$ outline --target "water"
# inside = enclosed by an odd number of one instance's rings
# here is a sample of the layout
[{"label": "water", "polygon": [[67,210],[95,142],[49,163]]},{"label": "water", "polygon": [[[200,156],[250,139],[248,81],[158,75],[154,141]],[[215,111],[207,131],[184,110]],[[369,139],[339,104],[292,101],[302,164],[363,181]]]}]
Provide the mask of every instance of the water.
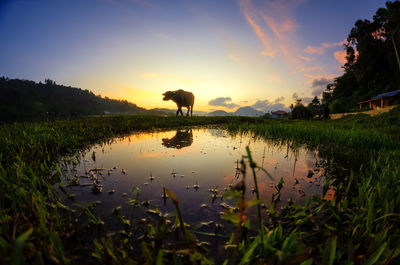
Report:
[{"label": "water", "polygon": [[[74,194],[74,199],[70,200],[60,193],[67,205],[71,205],[100,201],[95,214],[110,220],[113,207],[121,206],[124,213],[128,215],[130,207],[127,202],[137,196],[132,190],[139,189],[139,197],[142,202],[147,200],[149,209],[159,209],[163,212],[174,212],[174,205],[168,199],[165,206],[162,196],[163,187],[172,190],[178,198],[185,222],[192,224],[209,221],[220,222],[220,212],[230,206],[235,206],[234,202],[220,197],[223,192],[229,190],[241,180],[243,176],[238,176],[236,170],[238,163],[246,153],[245,148],[248,144],[258,166],[265,168],[273,178],[273,181],[262,171],[257,172],[258,185],[262,201],[268,205],[280,179],[284,178],[284,185],[281,191],[281,201],[285,202],[290,198],[303,205],[309,195],[322,194],[324,182],[323,169],[319,167],[318,151],[310,151],[303,147],[294,148],[289,145],[282,145],[256,138],[251,135],[231,135],[226,131],[216,128],[195,128],[191,129],[134,133],[128,136],[116,139],[111,143],[94,146],[82,156],[81,162],[66,174],[63,181],[66,192]],[[249,167],[246,179],[246,197],[254,200],[255,194],[251,192],[255,184]],[[95,173],[104,191],[94,194],[91,169],[103,169]],[[72,185],[72,175],[77,176],[80,185]],[[217,193],[210,192],[210,189],[217,189]],[[109,193],[110,189],[116,192]],[[200,186],[196,190],[195,185]]]}]

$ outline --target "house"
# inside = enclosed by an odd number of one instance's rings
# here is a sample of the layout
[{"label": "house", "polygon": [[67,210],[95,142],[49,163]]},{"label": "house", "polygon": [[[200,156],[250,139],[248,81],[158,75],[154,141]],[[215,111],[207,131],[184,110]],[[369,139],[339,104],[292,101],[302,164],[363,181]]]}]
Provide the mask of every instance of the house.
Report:
[{"label": "house", "polygon": [[287,111],[281,110],[276,110],[278,111],[273,111],[271,112],[272,116],[272,118],[282,118],[289,113],[285,112]]},{"label": "house", "polygon": [[395,105],[400,103],[400,89],[398,90],[397,90],[381,94],[380,94],[369,100],[359,102],[358,104],[360,105],[360,109],[362,109],[363,105],[368,104],[368,109],[386,108],[392,105]]}]

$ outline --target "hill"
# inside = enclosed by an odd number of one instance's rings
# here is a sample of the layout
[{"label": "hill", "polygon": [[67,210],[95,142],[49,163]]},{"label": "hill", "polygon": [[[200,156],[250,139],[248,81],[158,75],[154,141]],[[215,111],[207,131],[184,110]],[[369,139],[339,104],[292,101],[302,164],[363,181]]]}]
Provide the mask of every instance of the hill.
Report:
[{"label": "hill", "polygon": [[242,107],[238,109],[234,112],[233,111],[233,115],[238,116],[252,116],[250,117],[260,116],[264,115],[264,113],[260,111],[258,111],[251,107],[247,106],[246,107]]},{"label": "hill", "polygon": [[230,116],[233,114],[222,110],[217,110],[212,112],[211,112],[206,115],[208,116]]},{"label": "hill", "polygon": [[120,100],[110,99],[106,97],[96,96],[92,91],[57,84],[53,81],[48,79],[44,83],[18,79],[10,79],[3,77],[0,80],[0,97],[2,100],[0,107],[0,121],[28,120],[61,118],[82,116],[89,115],[112,114],[165,114],[160,111],[149,111],[125,100]]},{"label": "hill", "polygon": [[218,110],[208,113],[207,116],[245,116],[252,117],[263,116],[264,114],[263,112],[255,110],[254,108],[247,106],[246,107],[242,107],[238,108],[235,112],[227,112],[222,110]]}]

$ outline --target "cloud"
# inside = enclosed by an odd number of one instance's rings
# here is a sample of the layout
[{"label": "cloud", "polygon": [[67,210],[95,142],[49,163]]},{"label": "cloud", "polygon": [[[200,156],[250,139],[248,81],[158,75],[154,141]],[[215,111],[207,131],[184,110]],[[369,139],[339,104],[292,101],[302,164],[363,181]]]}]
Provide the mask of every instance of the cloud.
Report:
[{"label": "cloud", "polygon": [[267,106],[271,105],[271,101],[270,103],[269,100],[265,99],[266,100],[257,100],[255,104],[251,105],[251,107],[253,107],[255,109],[260,110],[267,107]]},{"label": "cloud", "polygon": [[324,90],[325,90],[327,85],[333,81],[330,79],[325,78],[321,78],[319,79],[314,79],[312,82],[312,89],[313,87],[312,95],[315,96],[320,96]]},{"label": "cloud", "polygon": [[304,105],[305,105],[309,104],[312,100],[314,98],[308,97],[298,97],[300,96],[296,93],[293,93],[292,95],[292,99],[296,100],[295,101],[299,99],[301,100]]},{"label": "cloud", "polygon": [[306,0],[275,0],[263,1],[239,0],[241,10],[257,36],[263,45],[262,55],[274,58],[283,58],[286,63],[294,70],[290,72],[292,74],[311,71],[322,71],[322,66],[313,66],[305,65],[312,60],[303,53],[304,51],[298,49],[298,45],[292,40],[297,38],[295,34],[298,27],[296,22],[294,13],[297,8],[306,2]]},{"label": "cloud", "polygon": [[279,97],[275,99],[275,103],[278,103],[284,100],[285,99],[282,95],[282,97]]},{"label": "cloud", "polygon": [[[305,77],[312,79],[322,79],[320,78],[332,79],[338,76],[336,75],[316,75],[304,74]],[[312,81],[313,80],[309,81],[312,82]]]},{"label": "cloud", "polygon": [[311,55],[314,54],[320,54],[318,55],[324,54],[326,49],[333,47],[335,47],[342,46],[344,43],[344,41],[340,41],[342,42],[328,43],[323,43],[319,46],[307,46],[305,50],[303,51]]},{"label": "cloud", "polygon": [[300,58],[300,59],[305,61],[308,62],[312,59],[310,58],[305,56],[299,55],[298,58]]},{"label": "cloud", "polygon": [[283,104],[281,103],[277,103],[270,105],[267,110],[267,112],[270,112],[279,110],[283,110],[287,112],[289,112],[290,109]]},{"label": "cloud", "polygon": [[253,19],[246,13],[245,14],[246,19],[252,27],[256,34],[264,45],[264,50],[262,51],[262,55],[265,56],[275,57],[276,52],[272,47],[273,45],[271,40],[269,37]]},{"label": "cloud", "polygon": [[233,100],[229,97],[220,97],[213,99],[208,102],[208,105],[213,106],[220,106],[225,107],[231,109],[237,107],[239,107],[239,105],[232,102],[233,103],[228,103],[232,101]]},{"label": "cloud", "polygon": [[318,71],[322,71],[324,70],[324,66],[318,65],[314,66],[311,66],[307,67],[303,66],[299,66],[296,70],[291,72],[292,74],[295,73],[311,72]]},{"label": "cloud", "polygon": [[321,95],[325,90],[326,87],[324,87],[320,86],[322,87],[317,87],[313,89],[312,94],[313,96],[317,96],[317,97],[321,96]]},{"label": "cloud", "polygon": [[256,6],[251,0],[239,0],[240,7],[244,14],[246,19],[251,26],[263,45],[263,51],[260,53],[264,56],[274,57],[278,55],[283,56],[288,61],[295,64],[298,59],[296,54],[295,56],[292,52],[295,47],[290,40],[291,38],[290,34],[294,32],[297,26],[292,14],[294,9],[303,1],[295,0],[274,0],[266,2],[258,2]]},{"label": "cloud", "polygon": [[346,54],[347,56],[346,51],[342,50],[343,51],[338,51],[334,52],[334,56],[337,61],[339,61],[343,66],[347,61],[346,56]]},{"label": "cloud", "polygon": [[320,79],[314,79],[312,82],[312,86],[313,88],[323,86],[325,86],[331,82],[331,80],[329,80],[326,78],[322,78]]},{"label": "cloud", "polygon": [[276,38],[282,40],[284,37],[284,33],[293,31],[296,26],[294,20],[288,17],[283,20],[281,25],[279,25],[277,21],[271,17],[266,15],[264,15],[263,18],[271,30]]},{"label": "cloud", "polygon": [[275,102],[273,103],[268,100],[269,99],[261,100],[257,100],[251,107],[259,111],[268,112],[279,110],[283,110],[288,111],[290,110],[283,104],[279,102],[285,98],[283,97],[279,97],[273,101]]},{"label": "cloud", "polygon": [[303,103],[303,104],[308,105],[313,99],[313,97],[303,97],[301,98]]}]

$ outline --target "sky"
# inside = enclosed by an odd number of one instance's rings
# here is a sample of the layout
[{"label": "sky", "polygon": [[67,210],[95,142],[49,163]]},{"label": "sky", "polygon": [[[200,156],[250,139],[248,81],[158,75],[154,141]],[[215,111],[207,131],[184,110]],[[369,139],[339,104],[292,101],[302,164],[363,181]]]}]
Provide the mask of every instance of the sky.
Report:
[{"label": "sky", "polygon": [[162,101],[162,92],[181,89],[193,92],[195,96],[195,111],[209,111],[218,110],[233,111],[242,106],[250,106],[264,112],[286,108],[300,98],[307,102],[315,96],[320,96],[329,81],[343,73],[344,53],[343,43],[357,19],[371,19],[378,8],[384,6],[385,0],[167,0],[0,0],[0,76],[40,81],[49,78],[60,84],[91,90],[97,95],[118,99],[124,99],[146,108],[176,108],[175,103]]}]

